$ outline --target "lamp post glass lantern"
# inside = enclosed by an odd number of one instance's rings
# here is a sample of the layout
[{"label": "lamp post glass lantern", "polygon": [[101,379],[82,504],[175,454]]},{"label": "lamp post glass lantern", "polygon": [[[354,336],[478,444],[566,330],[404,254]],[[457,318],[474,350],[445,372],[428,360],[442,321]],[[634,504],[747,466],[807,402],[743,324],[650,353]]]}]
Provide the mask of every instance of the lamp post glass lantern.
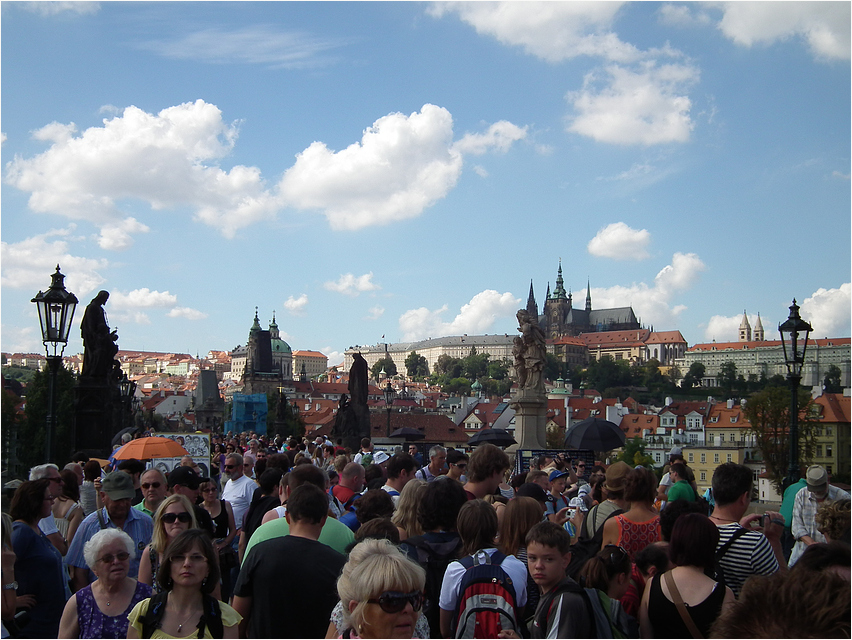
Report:
[{"label": "lamp post glass lantern", "polygon": [[386,403],[387,415],[387,436],[389,437],[391,432],[390,425],[390,419],[392,403],[396,392],[391,385],[388,379],[386,386],[383,391]]},{"label": "lamp post glass lantern", "polygon": [[783,484],[785,489],[799,480],[800,476],[798,457],[798,390],[801,380],[809,334],[812,330],[811,325],[802,319],[799,314],[799,308],[794,298],[788,319],[778,327],[781,335],[784,358],[788,373],[791,390],[789,449],[789,460],[787,476]]},{"label": "lamp post glass lantern", "polygon": [[46,423],[45,452],[45,462],[53,461],[53,438],[56,428],[56,381],[64,350],[67,343],[74,314],[78,300],[74,294],[66,290],[64,283],[64,277],[58,264],[52,278],[51,285],[46,293],[41,291],[30,301],[37,305],[42,338],[46,353],[46,358],[49,369],[48,402],[48,413]]}]

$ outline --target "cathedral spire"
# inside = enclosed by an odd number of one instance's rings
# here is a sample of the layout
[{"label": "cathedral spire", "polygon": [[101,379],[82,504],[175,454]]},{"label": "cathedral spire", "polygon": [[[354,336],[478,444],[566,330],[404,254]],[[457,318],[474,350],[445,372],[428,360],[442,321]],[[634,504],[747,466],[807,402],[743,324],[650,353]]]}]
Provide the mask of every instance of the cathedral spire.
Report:
[{"label": "cathedral spire", "polygon": [[537,319],[538,317],[538,308],[535,300],[533,286],[533,282],[531,278],[529,293],[526,310],[533,317]]},{"label": "cathedral spire", "polygon": [[753,339],[756,341],[761,341],[761,342],[765,340],[765,334],[763,326],[761,320],[759,312],[756,323],[753,332]]},{"label": "cathedral spire", "polygon": [[752,333],[750,324],[745,309],[744,311],[741,323],[739,327],[739,342],[747,342],[751,341],[752,337]]},{"label": "cathedral spire", "polygon": [[587,293],[585,305],[585,311],[590,313],[592,310],[591,296],[590,289],[590,282],[587,278]]},{"label": "cathedral spire", "polygon": [[556,286],[553,292],[553,297],[557,299],[566,299],[566,295],[564,287],[564,282],[562,272],[561,259],[560,257],[557,276],[556,282]]}]

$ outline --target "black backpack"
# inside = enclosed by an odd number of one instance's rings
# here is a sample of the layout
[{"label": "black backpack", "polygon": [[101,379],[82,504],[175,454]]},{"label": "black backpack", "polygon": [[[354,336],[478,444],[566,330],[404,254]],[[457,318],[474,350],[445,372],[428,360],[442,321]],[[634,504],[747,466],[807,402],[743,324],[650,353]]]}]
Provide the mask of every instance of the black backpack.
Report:
[{"label": "black backpack", "polygon": [[403,544],[408,546],[413,552],[410,557],[416,556],[416,561],[426,570],[426,579],[424,592],[425,596],[423,607],[423,613],[429,624],[431,638],[436,639],[441,638],[439,599],[444,575],[449,564],[462,556],[462,540],[458,537],[441,543],[428,541],[423,535],[406,539]]},{"label": "black backpack", "polygon": [[600,505],[596,505],[588,512],[583,524],[583,529],[576,543],[572,544],[570,548],[571,554],[571,559],[566,571],[566,574],[575,580],[578,578],[581,570],[588,560],[600,551],[603,538],[603,530],[605,522],[611,518],[624,512],[623,509],[617,509],[608,515],[604,522],[590,538],[585,536],[585,522],[596,517],[597,511]]},{"label": "black backpack", "polygon": [[[205,627],[209,627],[212,638],[224,638],[224,628],[219,603],[216,599],[207,594],[203,594],[203,602],[204,612],[199,622],[197,638],[204,637]],[[146,613],[139,619],[142,625],[142,638],[151,638],[155,630],[160,627],[168,597],[168,592],[163,592],[150,597]]]}]

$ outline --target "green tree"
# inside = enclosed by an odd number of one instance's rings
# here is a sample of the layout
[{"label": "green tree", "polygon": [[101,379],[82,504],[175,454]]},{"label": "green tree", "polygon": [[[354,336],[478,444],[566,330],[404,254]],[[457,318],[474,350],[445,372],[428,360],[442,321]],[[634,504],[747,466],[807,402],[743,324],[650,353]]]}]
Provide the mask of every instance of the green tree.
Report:
[{"label": "green tree", "polygon": [[[46,462],[44,458],[50,372],[46,369],[35,374],[26,389],[25,419],[19,423],[18,442],[23,446],[19,446],[18,457],[22,465],[28,468]],[[56,459],[51,461],[61,466],[68,460],[75,447],[73,430],[74,412],[74,388],[76,381],[74,374],[61,365],[58,371],[55,394],[57,410],[56,423],[56,431],[53,437],[53,447]]]},{"label": "green tree", "polygon": [[471,348],[471,354],[462,360],[462,376],[472,381],[486,376],[487,373],[490,355],[486,353],[478,354],[475,352],[475,348]]},{"label": "green tree", "polygon": [[[744,409],[745,416],[750,422],[749,433],[755,437],[757,445],[762,453],[765,464],[773,485],[780,491],[789,466],[789,438],[791,391],[788,387],[769,387],[751,395]],[[815,449],[815,424],[809,417],[813,402],[809,394],[800,388],[798,400],[799,413],[798,432],[799,465],[808,465],[812,459]]]},{"label": "green tree", "polygon": [[508,394],[512,385],[512,380],[508,378],[504,378],[500,380],[489,378],[482,381],[483,393],[489,396],[498,396],[502,397]]},{"label": "green tree", "polygon": [[461,376],[462,370],[461,360],[450,356],[446,354],[442,354],[437,360],[435,366],[434,373],[441,376],[447,376],[447,380]]},{"label": "green tree", "polygon": [[719,385],[726,397],[730,398],[737,383],[737,369],[735,363],[732,361],[726,361],[719,367],[718,379]]},{"label": "green tree", "polygon": [[461,377],[448,380],[442,387],[442,392],[451,395],[462,395],[469,396],[472,382],[466,378]]},{"label": "green tree", "polygon": [[645,453],[646,444],[644,440],[637,436],[626,441],[622,451],[617,458],[618,461],[623,461],[632,467],[640,465],[648,467],[653,466],[654,462],[653,458]]},{"label": "green tree", "polygon": [[841,378],[842,374],[840,368],[835,365],[830,365],[826,373],[823,384],[827,393],[842,393],[843,389]]},{"label": "green tree", "polygon": [[387,356],[378,360],[371,369],[372,376],[375,380],[379,380],[380,373],[384,368],[385,374],[389,377],[394,377],[397,373],[397,368],[391,357]]},{"label": "green tree", "polygon": [[609,356],[602,356],[604,357],[590,363],[586,371],[586,382],[589,387],[599,390],[612,389],[630,385],[632,380],[628,363],[623,360],[615,361]]},{"label": "green tree", "polygon": [[546,353],[546,362],[543,371],[544,378],[551,381],[555,381],[560,378],[565,379],[568,375],[568,369],[567,364],[551,353]]},{"label": "green tree", "polygon": [[700,386],[706,370],[705,365],[700,362],[693,362],[690,367],[687,373],[683,378],[681,385],[682,389],[689,390],[696,386]]},{"label": "green tree", "polygon": [[413,379],[423,379],[429,375],[428,362],[424,356],[420,355],[415,351],[412,351],[406,358],[404,362],[408,376]]},{"label": "green tree", "polygon": [[509,363],[506,359],[499,361],[492,361],[488,363],[487,372],[488,377],[500,381],[506,379],[508,375]]}]

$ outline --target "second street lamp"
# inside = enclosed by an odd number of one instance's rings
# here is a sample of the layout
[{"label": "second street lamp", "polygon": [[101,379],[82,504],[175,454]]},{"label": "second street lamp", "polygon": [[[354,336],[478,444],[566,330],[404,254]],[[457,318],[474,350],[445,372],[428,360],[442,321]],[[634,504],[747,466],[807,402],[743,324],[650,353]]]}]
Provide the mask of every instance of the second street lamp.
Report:
[{"label": "second street lamp", "polygon": [[396,392],[391,385],[388,379],[386,386],[383,391],[386,403],[387,415],[387,431],[386,435],[389,437],[391,432],[390,423],[390,418],[392,407],[392,403]]},{"label": "second street lamp", "polygon": [[802,319],[799,314],[799,308],[794,298],[788,319],[778,327],[781,335],[785,362],[788,372],[791,389],[789,448],[789,460],[787,476],[783,484],[785,489],[799,480],[800,476],[800,471],[798,459],[798,389],[801,381],[809,333],[813,330],[811,325]]},{"label": "second street lamp", "polygon": [[41,291],[30,301],[37,304],[42,338],[46,353],[46,358],[49,369],[48,400],[48,411],[46,423],[45,452],[45,462],[53,462],[53,440],[56,429],[56,391],[58,370],[61,365],[63,352],[66,345],[78,299],[74,294],[66,290],[64,283],[64,276],[61,272],[58,263],[51,284],[46,293]]}]

